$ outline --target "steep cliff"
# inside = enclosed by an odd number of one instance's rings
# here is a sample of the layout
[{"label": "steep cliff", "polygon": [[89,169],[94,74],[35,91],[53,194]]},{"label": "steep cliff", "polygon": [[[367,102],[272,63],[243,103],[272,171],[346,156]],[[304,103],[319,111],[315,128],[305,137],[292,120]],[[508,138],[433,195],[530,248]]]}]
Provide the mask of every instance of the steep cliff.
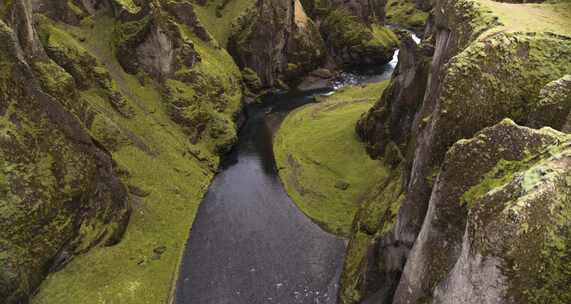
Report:
[{"label": "steep cliff", "polygon": [[188,232],[199,203],[217,167],[220,154],[228,150],[235,140],[242,96],[240,71],[228,54],[201,23],[193,5],[187,1],[84,1],[17,0],[0,3],[0,131],[2,137],[0,150],[0,303],[97,303],[102,301],[117,303],[158,303],[168,298]]},{"label": "steep cliff", "polygon": [[424,28],[428,19],[429,13],[432,7],[431,1],[421,0],[388,0],[385,7],[386,15],[385,23],[406,28],[415,32],[418,36],[423,36]]},{"label": "steep cliff", "polygon": [[[61,268],[75,255],[82,253],[98,245],[113,245],[120,240],[126,228],[130,212],[126,188],[116,175],[110,153],[84,128],[81,121],[66,109],[64,97],[52,93],[49,89],[64,91],[68,94],[75,94],[71,76],[50,61],[43,49],[32,23],[32,8],[29,1],[15,1],[1,7],[2,15],[0,21],[0,112],[1,118],[0,175],[0,298],[3,303],[18,303],[32,294],[48,272]],[[46,87],[41,75],[33,70],[49,69],[51,83]]]},{"label": "steep cliff", "polygon": [[457,141],[448,152],[432,191],[428,211],[422,228],[409,256],[392,303],[414,303],[421,300],[431,303],[565,303],[571,300],[571,295],[565,287],[569,280],[569,267],[565,255],[571,245],[569,232],[571,200],[568,182],[571,166],[570,136],[546,128],[538,131],[518,126],[509,119],[477,133],[472,139]]},{"label": "steep cliff", "polygon": [[[347,2],[327,2],[271,0],[273,1],[258,1],[255,7],[239,18],[229,41],[229,50],[241,68],[248,70],[247,74],[257,73],[263,87],[283,86],[283,82],[296,84],[299,78],[320,67],[343,67],[370,64],[382,64],[390,61],[397,44],[397,40],[393,33],[382,26],[383,6],[374,2],[351,1]],[[368,10],[372,6],[376,10]]]},{"label": "steep cliff", "polygon": [[234,34],[230,38],[228,48],[240,67],[250,69],[256,72],[263,86],[276,86],[278,81],[291,80],[295,76],[308,72],[322,65],[325,60],[325,53],[324,46],[317,27],[314,23],[306,14],[304,9],[299,1],[271,0],[273,1],[258,1],[255,8],[251,9],[238,19]]},{"label": "steep cliff", "polygon": [[[469,0],[438,1],[427,24],[426,37],[419,48],[405,44],[400,57],[401,61],[391,83],[381,99],[358,123],[357,132],[367,143],[372,156],[383,160],[393,167],[394,182],[380,185],[378,197],[363,206],[355,221],[344,272],[342,276],[340,297],[341,303],[415,303],[422,301],[429,303],[456,303],[460,297],[469,303],[477,303],[481,299],[478,289],[472,289],[471,294],[458,295],[451,285],[466,279],[464,270],[458,269],[448,286],[443,280],[451,269],[443,266],[454,264],[459,256],[448,256],[444,264],[435,263],[439,256],[450,253],[440,247],[430,246],[432,251],[422,253],[421,262],[416,259],[417,249],[425,234],[429,234],[427,211],[430,202],[442,193],[436,189],[435,181],[441,182],[441,187],[453,187],[443,179],[445,155],[457,140],[472,137],[481,130],[509,117],[519,124],[540,127],[547,125],[562,130],[568,115],[565,75],[571,70],[571,36],[567,11],[569,3],[559,3],[528,6]],[[463,232],[462,216],[455,214],[450,216],[446,225]],[[496,273],[482,271],[483,280],[496,281]],[[530,275],[530,269],[512,269],[516,276]],[[504,155],[487,155],[493,164],[499,163]],[[467,160],[464,165],[483,164],[483,161]],[[555,22],[542,23],[548,13]],[[515,17],[508,12],[518,10],[523,15]],[[561,185],[561,200],[552,203],[564,202],[565,194]],[[546,232],[552,223],[539,224]],[[456,206],[461,206],[460,199],[451,198]],[[505,135],[494,135],[494,144]],[[506,256],[500,256],[502,263],[510,259]],[[515,282],[509,277],[504,284],[511,284]],[[444,241],[449,232],[439,235]],[[503,303],[502,297],[496,297],[497,303]],[[456,240],[461,239],[463,234],[456,234]],[[462,267],[470,267],[464,259]],[[490,246],[509,246],[498,243]],[[438,293],[441,298],[433,297]]]}]

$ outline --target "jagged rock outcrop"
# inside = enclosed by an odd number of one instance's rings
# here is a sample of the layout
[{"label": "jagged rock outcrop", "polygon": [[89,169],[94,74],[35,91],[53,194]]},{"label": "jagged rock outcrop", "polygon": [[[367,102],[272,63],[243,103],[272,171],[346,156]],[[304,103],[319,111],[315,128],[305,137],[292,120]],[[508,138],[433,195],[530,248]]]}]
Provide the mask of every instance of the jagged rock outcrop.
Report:
[{"label": "jagged rock outcrop", "polygon": [[[547,93],[539,93],[543,90],[565,92],[547,84],[567,75],[571,68],[571,39],[554,34],[525,33],[496,30],[501,25],[499,19],[475,1],[467,0],[438,1],[428,22],[424,46],[435,49],[427,75],[416,79],[414,89],[403,90],[411,78],[422,73],[429,52],[417,57],[418,63],[411,73],[403,74],[399,68],[380,102],[363,117],[357,127],[358,134],[368,143],[368,149],[374,157],[383,159],[399,173],[392,173],[401,180],[399,186],[379,185],[379,193],[364,205],[354,224],[354,234],[350,242],[346,265],[342,276],[340,297],[341,303],[392,303],[394,290],[399,285],[399,293],[412,289],[400,275],[423,224],[435,182],[447,151],[458,140],[471,137],[479,131],[509,117],[519,124],[532,125],[542,117],[538,127],[547,125],[562,129],[562,117],[568,114],[551,112],[566,102],[558,96],[555,102],[544,101],[545,107],[540,106]],[[431,300],[432,293],[415,292],[417,296],[403,299],[401,303],[413,303]],[[544,65],[548,58],[555,58],[555,65]],[[376,213],[374,220],[366,214]],[[368,240],[363,242],[363,235],[368,235]]]},{"label": "jagged rock outcrop", "polygon": [[239,66],[243,69],[247,68],[257,73],[264,87],[269,87],[277,85],[279,81],[290,80],[295,77],[308,72],[324,64],[326,54],[323,42],[316,25],[307,15],[299,0],[293,1],[278,0],[264,1],[259,0],[255,7],[239,19],[234,32],[229,41],[228,48]]},{"label": "jagged rock outcrop", "polygon": [[173,77],[175,72],[183,66],[188,67],[192,67],[196,62],[200,61],[200,57],[194,49],[193,41],[183,39],[176,24],[164,17],[160,6],[150,6],[148,14],[140,15],[140,17],[133,17],[120,28],[119,34],[118,57],[123,67],[130,73],[137,73],[139,69],[156,78],[162,80]]},{"label": "jagged rock outcrop", "polygon": [[385,155],[386,145],[392,142],[396,143],[402,151],[406,151],[406,147],[410,139],[412,125],[416,114],[421,106],[424,95],[434,48],[429,41],[424,41],[421,45],[417,45],[408,35],[402,35],[398,63],[389,86],[384,92],[381,100],[363,116],[357,125],[356,130],[360,137],[370,144],[367,148],[370,155],[374,157],[381,157]]},{"label": "jagged rock outcrop", "polygon": [[560,264],[559,257],[571,245],[569,231],[569,211],[571,207],[571,198],[566,179],[571,172],[570,137],[550,129],[534,130],[519,126],[507,119],[476,134],[472,139],[459,141],[449,150],[433,189],[426,218],[421,231],[409,256],[392,303],[415,303],[419,301],[434,303],[562,303],[569,301],[571,295],[560,292],[566,280],[564,273],[570,269],[568,265]]},{"label": "jagged rock outcrop", "polygon": [[337,64],[341,66],[380,65],[389,62],[397,45],[397,39],[391,31],[383,27],[376,25],[367,25],[354,16],[349,13],[347,9],[336,7],[330,11],[323,17],[320,29],[328,49],[329,53]]},{"label": "jagged rock outcrop", "polygon": [[415,32],[417,35],[422,36],[431,8],[432,8],[431,1],[425,0],[388,0],[385,9],[386,14],[385,23],[406,28]]},{"label": "jagged rock outcrop", "polygon": [[537,128],[544,126],[548,126],[571,134],[571,75],[565,75],[565,76],[548,84],[540,91],[539,102],[535,104],[530,115],[529,122],[530,126]]},{"label": "jagged rock outcrop", "polygon": [[33,293],[48,272],[60,268],[75,255],[84,252],[97,245],[113,245],[119,241],[126,227],[130,212],[126,189],[115,173],[111,156],[83,127],[81,122],[65,108],[64,103],[44,90],[31,66],[48,60],[32,24],[32,9],[30,1],[21,0],[0,5],[0,11],[5,12],[0,21],[0,87],[0,129],[2,133],[0,147],[0,297],[3,303],[23,303]]},{"label": "jagged rock outcrop", "polygon": [[273,1],[258,1],[256,7],[238,20],[235,30],[229,41],[229,50],[241,68],[256,71],[264,87],[280,86],[282,81],[291,82],[321,67],[354,67],[360,65],[380,65],[390,61],[398,42],[396,36],[388,29],[381,26],[384,3],[355,1],[343,2],[327,2],[271,0]]},{"label": "jagged rock outcrop", "polygon": [[[193,143],[200,141],[210,141],[214,152],[222,154],[229,150],[236,140],[234,122],[227,116],[237,95],[241,96],[239,78],[233,70],[234,63],[227,63],[225,67],[216,66],[212,71],[212,63],[202,64],[201,54],[194,45],[201,43],[204,55],[204,49],[216,49],[219,58],[230,59],[224,50],[220,49],[217,44],[199,22],[191,3],[185,0],[178,1],[158,1],[142,2],[140,11],[133,14],[121,13],[118,19],[124,19],[116,32],[118,43],[117,57],[123,68],[130,73],[135,74],[142,72],[165,84],[165,99],[173,120],[185,128]],[[146,15],[140,12],[147,11]]]},{"label": "jagged rock outcrop", "polygon": [[348,1],[338,0],[302,0],[301,2],[309,15],[313,18],[318,18],[325,15],[334,8],[343,7],[349,11],[353,16],[357,17],[362,21],[368,24],[376,22],[382,24],[384,24],[386,0],[374,0],[370,1],[360,0],[352,0]]}]

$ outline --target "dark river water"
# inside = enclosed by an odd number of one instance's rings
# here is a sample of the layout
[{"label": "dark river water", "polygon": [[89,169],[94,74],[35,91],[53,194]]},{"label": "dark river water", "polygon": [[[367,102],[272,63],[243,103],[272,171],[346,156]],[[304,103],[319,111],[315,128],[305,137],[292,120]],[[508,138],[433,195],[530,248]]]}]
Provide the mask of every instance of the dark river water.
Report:
[{"label": "dark river water", "polygon": [[[240,133],[239,143],[223,163],[221,171],[215,178],[200,206],[190,234],[177,285],[175,304],[250,304],[273,303],[291,304],[298,303],[336,303],[337,285],[343,261],[346,242],[342,239],[325,232],[304,215],[293,203],[282,186],[276,168],[272,147],[272,137],[287,113],[296,108],[311,102],[315,95],[332,94],[335,88],[310,92],[291,92],[267,96],[262,105],[249,105],[246,110],[248,118]],[[372,75],[364,76],[345,74],[341,83],[355,83],[376,82],[389,79],[396,64],[396,55],[394,60]]]}]

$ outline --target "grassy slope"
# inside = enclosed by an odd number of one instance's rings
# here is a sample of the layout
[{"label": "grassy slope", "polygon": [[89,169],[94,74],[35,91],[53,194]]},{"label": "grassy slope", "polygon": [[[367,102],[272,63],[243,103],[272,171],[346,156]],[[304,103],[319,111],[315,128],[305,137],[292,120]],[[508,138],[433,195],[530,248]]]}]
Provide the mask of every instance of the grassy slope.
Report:
[{"label": "grassy slope", "polygon": [[[115,22],[107,17],[99,17],[93,24],[86,22],[79,28],[67,27],[67,31],[77,36],[87,37],[84,46],[104,64],[117,83],[120,90],[129,100],[136,112],[136,118],[127,119],[114,112],[108,102],[100,97],[95,90],[86,91],[81,94],[90,100],[90,104],[102,112],[126,132],[140,139],[149,149],[142,149],[132,144],[123,146],[112,154],[119,167],[129,171],[129,176],[124,178],[125,182],[149,192],[148,196],[133,199],[133,214],[124,239],[116,246],[96,249],[74,259],[63,271],[50,275],[33,301],[34,304],[101,303],[150,304],[165,303],[169,296],[177,271],[188,233],[200,201],[208,186],[213,175],[208,168],[219,161],[206,147],[190,145],[187,137],[178,125],[171,121],[162,102],[158,86],[147,78],[144,87],[135,76],[125,73],[114,58],[109,34]],[[201,162],[187,154],[189,150],[198,151],[207,161]],[[157,259],[154,249],[165,245],[166,251]],[[235,96],[231,109],[236,109],[239,105],[240,96]],[[208,69],[213,63],[206,61],[198,69]],[[229,56],[219,53],[208,58],[216,58]],[[200,45],[198,50],[209,51],[208,46]]]},{"label": "grassy slope", "polygon": [[490,0],[477,0],[499,17],[499,21],[505,25],[499,29],[511,31],[542,32],[550,32],[562,35],[571,36],[571,1],[563,1],[559,3],[529,4],[515,4],[495,2]]},{"label": "grassy slope", "polygon": [[255,0],[234,0],[228,1],[228,3],[221,12],[223,17],[217,17],[216,15],[217,7],[222,4],[225,0],[214,0],[208,2],[205,6],[197,5],[195,6],[197,14],[200,20],[209,31],[220,44],[220,45],[225,48],[229,37],[230,37],[233,21],[242,14],[249,8],[254,6],[256,2]]},{"label": "grassy slope", "polygon": [[[355,124],[359,117],[376,102],[388,83],[384,82],[363,87],[351,87],[326,98],[320,103],[306,106],[289,114],[275,138],[274,148],[280,176],[288,193],[304,213],[328,230],[344,236],[349,233],[354,216],[360,203],[368,196],[372,189],[382,179],[386,178],[387,173],[381,162],[370,159],[354,131]],[[345,182],[350,185],[345,191],[335,187],[340,182]]]}]

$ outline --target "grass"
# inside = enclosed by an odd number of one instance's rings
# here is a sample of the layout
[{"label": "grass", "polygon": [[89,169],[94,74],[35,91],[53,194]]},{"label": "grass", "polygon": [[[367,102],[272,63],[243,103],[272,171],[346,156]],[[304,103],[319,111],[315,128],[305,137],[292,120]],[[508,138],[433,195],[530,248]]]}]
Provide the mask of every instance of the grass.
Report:
[{"label": "grass", "polygon": [[386,5],[385,9],[386,13],[386,23],[388,24],[399,25],[408,28],[418,28],[422,29],[427,19],[429,14],[420,10],[415,7],[414,1],[408,0],[389,0]]},{"label": "grass", "polygon": [[377,24],[374,24],[372,28],[372,32],[374,37],[376,41],[379,41],[382,46],[388,49],[394,47],[397,42],[398,44],[398,38],[395,33],[391,30],[385,27],[381,26]]},{"label": "grass", "polygon": [[381,162],[370,159],[354,131],[355,125],[361,114],[368,110],[378,99],[388,82],[376,83],[364,87],[358,86],[347,88],[329,97],[324,98],[320,103],[303,107],[288,115],[275,138],[274,148],[280,176],[287,192],[304,213],[329,231],[345,237],[349,234],[353,219],[362,201],[366,199],[379,182],[387,177],[387,171]]},{"label": "grass", "polygon": [[[105,65],[118,87],[134,108],[136,118],[130,119],[120,116],[94,88],[80,93],[100,113],[115,123],[135,144],[121,144],[113,154],[113,158],[124,173],[122,178],[125,183],[142,189],[149,194],[144,197],[132,196],[133,213],[124,239],[116,246],[94,249],[86,254],[77,257],[61,271],[50,275],[31,302],[35,304],[71,303],[94,304],[113,303],[154,304],[167,302],[178,272],[179,265],[191,225],[202,197],[207,189],[213,175],[210,169],[218,160],[206,147],[191,145],[180,127],[171,121],[162,101],[158,84],[146,78],[143,85],[136,76],[125,73],[114,58],[110,32],[114,22],[111,18],[102,16],[92,20],[86,20],[82,26],[65,28],[75,36],[88,37],[82,45]],[[200,153],[206,161],[201,163],[187,152]],[[159,256],[153,250],[164,245],[167,250]]]},{"label": "grass", "polygon": [[[226,47],[229,38],[231,34],[232,26],[235,19],[243,14],[248,9],[255,5],[256,1],[252,0],[214,0],[212,1],[208,1],[204,6],[200,5],[195,5],[195,10],[201,22],[210,33],[218,42],[222,47]],[[225,1],[228,3],[220,11],[219,9]],[[221,17],[217,17],[217,11],[221,13]]]},{"label": "grass", "polygon": [[502,3],[489,0],[477,0],[492,11],[495,15],[499,17],[499,21],[505,25],[499,29],[511,31],[538,32],[550,32],[571,37],[571,1],[563,1],[558,3],[526,4],[518,4]]}]

